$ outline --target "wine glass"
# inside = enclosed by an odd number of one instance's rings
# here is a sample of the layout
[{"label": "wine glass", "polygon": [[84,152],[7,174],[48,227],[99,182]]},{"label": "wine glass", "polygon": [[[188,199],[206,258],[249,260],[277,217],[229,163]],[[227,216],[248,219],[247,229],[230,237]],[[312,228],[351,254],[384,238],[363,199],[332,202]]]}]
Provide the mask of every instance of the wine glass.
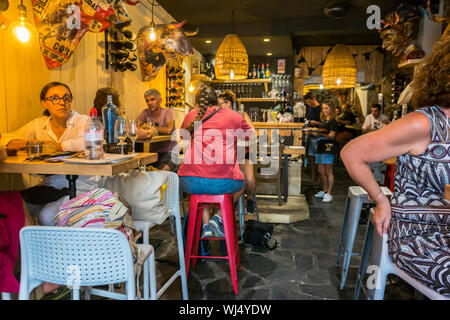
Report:
[{"label": "wine glass", "polygon": [[127,133],[128,137],[132,140],[133,144],[132,152],[134,155],[135,151],[135,142],[137,138],[139,129],[139,125],[137,120],[129,120],[128,123]]},{"label": "wine glass", "polygon": [[116,120],[114,130],[116,138],[121,142],[121,155],[125,154],[124,153],[124,141],[126,138],[127,134],[127,130],[126,119],[124,118],[119,116]]}]

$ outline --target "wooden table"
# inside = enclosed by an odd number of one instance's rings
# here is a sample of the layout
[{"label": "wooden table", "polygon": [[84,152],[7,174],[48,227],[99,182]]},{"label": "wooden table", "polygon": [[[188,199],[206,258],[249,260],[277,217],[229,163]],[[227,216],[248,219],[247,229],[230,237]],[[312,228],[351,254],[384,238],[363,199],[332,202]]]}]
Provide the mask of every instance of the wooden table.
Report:
[{"label": "wooden table", "polygon": [[20,151],[17,156],[9,157],[2,163],[0,163],[0,173],[17,173],[40,174],[65,174],[67,179],[69,182],[69,192],[70,198],[75,197],[76,190],[76,186],[75,182],[79,175],[113,176],[126,171],[137,168],[142,165],[146,165],[156,162],[159,156],[155,153],[139,153],[136,157],[115,163],[105,164],[73,164],[61,162],[57,163],[50,163],[43,161],[25,161],[27,155]]},{"label": "wooden table", "polygon": [[150,139],[142,140],[138,140],[135,142],[144,143],[155,143],[162,142],[171,141],[171,135],[157,135],[159,136],[154,136]]},{"label": "wooden table", "polygon": [[141,144],[139,148],[138,146],[138,151],[149,152],[150,150],[150,144],[154,143],[165,142],[171,141],[172,136],[170,135],[157,135],[159,136],[154,136],[150,139],[140,140],[136,140],[136,143],[140,143]]}]

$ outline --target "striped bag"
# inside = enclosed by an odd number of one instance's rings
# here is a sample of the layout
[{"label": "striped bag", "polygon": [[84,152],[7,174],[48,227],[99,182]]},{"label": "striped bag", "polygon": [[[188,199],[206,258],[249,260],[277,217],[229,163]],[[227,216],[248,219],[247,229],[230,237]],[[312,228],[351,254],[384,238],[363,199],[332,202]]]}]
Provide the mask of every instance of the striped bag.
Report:
[{"label": "striped bag", "polygon": [[142,236],[142,232],[136,229],[131,214],[131,207],[119,193],[115,193],[103,188],[98,188],[76,197],[61,205],[59,213],[54,218],[57,226],[96,228],[114,228],[124,233],[130,243],[130,247],[133,254],[137,288],[136,291],[140,298],[139,283],[139,278],[142,268],[143,262],[142,253],[137,246],[136,241]]}]

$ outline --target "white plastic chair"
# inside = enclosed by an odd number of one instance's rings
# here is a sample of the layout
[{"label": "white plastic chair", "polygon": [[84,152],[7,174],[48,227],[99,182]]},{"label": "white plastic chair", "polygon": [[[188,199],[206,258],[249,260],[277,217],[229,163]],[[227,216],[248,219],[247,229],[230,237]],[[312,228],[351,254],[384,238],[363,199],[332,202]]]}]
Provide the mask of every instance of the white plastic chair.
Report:
[{"label": "white plastic chair", "polygon": [[400,269],[392,260],[388,252],[388,246],[387,242],[388,238],[388,234],[384,234],[381,238],[376,231],[372,219],[374,211],[372,207],[370,215],[370,223],[368,224],[363,252],[355,289],[355,300],[357,300],[362,286],[362,280],[367,268],[369,253],[370,251],[370,260],[369,265],[374,266],[375,274],[374,282],[371,281],[374,288],[367,290],[367,300],[383,300],[387,275],[390,274],[395,274],[431,300],[450,300],[450,299],[429,288]]},{"label": "white plastic chair", "polygon": [[2,300],[12,300],[12,298],[11,294],[6,292],[2,292],[1,294]]},{"label": "white plastic chair", "polygon": [[[175,280],[177,277],[181,277],[182,295],[184,300],[188,299],[187,281],[185,268],[184,251],[183,239],[181,221],[180,213],[179,186],[179,179],[176,173],[165,171],[160,171],[160,172],[168,175],[168,180],[166,188],[163,195],[163,203],[169,208],[170,214],[169,219],[175,219],[176,230],[180,269],[175,272],[172,276],[161,288],[156,295],[157,300]],[[134,219],[134,223],[136,228],[140,229],[143,233],[143,244],[149,244],[149,230],[156,225],[152,222]]]},{"label": "white plastic chair", "polygon": [[[30,292],[36,287],[44,282],[73,286],[72,299],[80,300],[80,287],[88,287],[86,297],[92,294],[114,299],[125,299],[132,300],[136,299],[136,291],[133,258],[129,243],[125,235],[119,231],[113,229],[91,228],[51,227],[32,226],[21,229],[20,233],[21,255],[21,272],[19,300],[28,300]],[[152,286],[152,292],[156,291],[154,263],[154,253],[152,245],[137,245],[143,254],[144,266],[144,299],[148,299],[148,284]],[[126,282],[126,294],[122,294],[89,287],[108,285]],[[153,280],[149,281],[149,275]],[[155,294],[151,297],[155,300]]]}]

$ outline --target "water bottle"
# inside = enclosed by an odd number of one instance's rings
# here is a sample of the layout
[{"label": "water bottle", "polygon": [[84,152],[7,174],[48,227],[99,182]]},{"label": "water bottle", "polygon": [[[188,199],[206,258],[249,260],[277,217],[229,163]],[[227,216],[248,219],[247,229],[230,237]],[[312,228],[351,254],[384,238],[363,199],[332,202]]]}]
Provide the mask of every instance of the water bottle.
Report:
[{"label": "water bottle", "polygon": [[86,159],[93,160],[97,160],[103,158],[103,150],[104,128],[102,124],[97,117],[97,110],[94,108],[90,108],[90,115],[91,119],[88,122],[85,127],[85,155]]},{"label": "water bottle", "polygon": [[118,116],[118,108],[113,103],[112,95],[107,95],[107,103],[102,109],[102,114],[104,130],[104,138],[108,146],[117,144],[119,140],[115,137],[114,130],[115,122]]}]

